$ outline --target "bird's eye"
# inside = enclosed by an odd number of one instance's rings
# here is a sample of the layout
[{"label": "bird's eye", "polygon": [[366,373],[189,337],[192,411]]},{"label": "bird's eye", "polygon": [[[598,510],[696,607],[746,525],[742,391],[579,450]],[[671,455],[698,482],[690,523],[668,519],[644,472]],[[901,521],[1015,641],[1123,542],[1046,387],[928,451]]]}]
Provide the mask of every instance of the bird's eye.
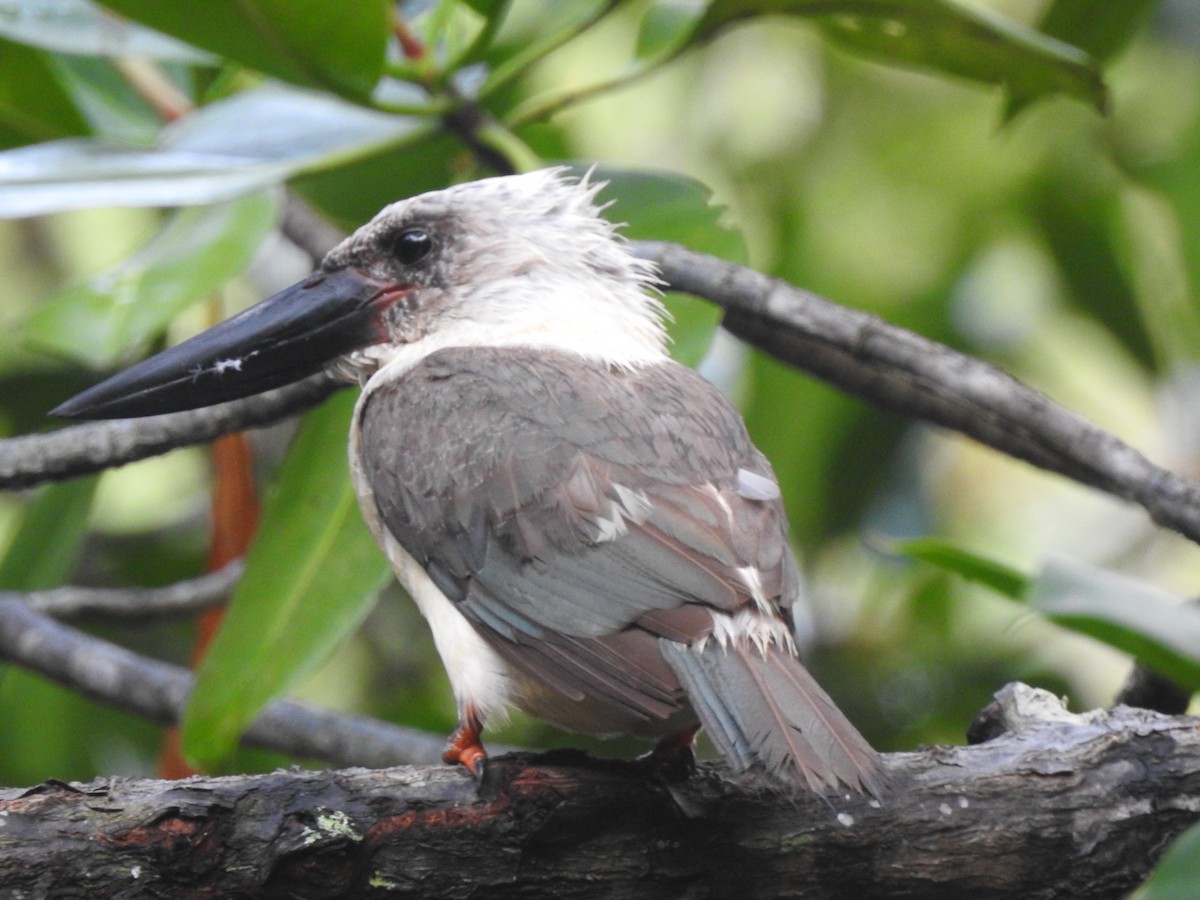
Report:
[{"label": "bird's eye", "polygon": [[392,248],[395,258],[404,265],[413,265],[429,254],[433,245],[432,238],[424,228],[408,228],[401,232],[395,237]]}]

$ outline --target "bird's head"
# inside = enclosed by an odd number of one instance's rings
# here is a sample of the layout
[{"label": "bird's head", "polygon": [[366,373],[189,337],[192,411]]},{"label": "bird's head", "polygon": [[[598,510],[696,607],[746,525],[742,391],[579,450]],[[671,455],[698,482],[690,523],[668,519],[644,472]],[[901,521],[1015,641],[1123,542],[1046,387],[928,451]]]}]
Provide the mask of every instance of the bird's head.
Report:
[{"label": "bird's head", "polygon": [[108,418],[151,415],[216,404],[291,383],[325,368],[361,380],[389,363],[408,365],[441,347],[514,345],[552,347],[625,366],[663,357],[662,305],[646,291],[656,283],[652,266],[630,255],[594,202],[599,186],[569,177],[559,168],[462,184],[392,204],[330,252],[311,276],[204,332],[102,382],[56,408],[52,414],[70,418]]}]

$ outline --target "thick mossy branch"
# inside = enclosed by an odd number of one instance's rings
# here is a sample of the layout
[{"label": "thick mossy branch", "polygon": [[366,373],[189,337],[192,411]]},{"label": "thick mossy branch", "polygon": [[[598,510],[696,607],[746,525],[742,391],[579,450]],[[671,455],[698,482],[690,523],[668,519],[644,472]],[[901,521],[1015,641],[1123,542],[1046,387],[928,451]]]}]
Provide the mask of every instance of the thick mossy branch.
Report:
[{"label": "thick mossy branch", "polygon": [[461,770],[445,767],[305,772],[164,782],[123,779],[0,790],[0,892],[7,896],[238,897],[739,897],[836,897],[1009,898],[1118,897],[1140,882],[1167,843],[1200,815],[1200,732],[1195,721],[1126,708],[1074,717],[1043,693],[1012,685],[999,694],[998,729],[1012,729],[983,744],[886,756],[891,785],[880,803],[859,796],[783,797],[755,789],[708,765],[686,783],[664,781],[638,763],[596,761],[573,753],[498,758],[480,790]]}]

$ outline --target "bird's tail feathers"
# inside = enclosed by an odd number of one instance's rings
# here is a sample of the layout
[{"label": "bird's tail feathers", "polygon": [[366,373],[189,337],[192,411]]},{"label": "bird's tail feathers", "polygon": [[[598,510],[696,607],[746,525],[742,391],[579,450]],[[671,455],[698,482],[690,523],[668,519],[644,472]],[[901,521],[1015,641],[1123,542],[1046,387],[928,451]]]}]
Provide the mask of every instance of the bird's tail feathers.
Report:
[{"label": "bird's tail feathers", "polygon": [[793,654],[770,643],[765,650],[752,644],[723,644],[711,641],[688,645],[660,638],[663,655],[680,680],[696,712],[718,748],[741,770],[760,767],[770,776],[786,784],[803,787],[817,793],[846,788],[878,796],[883,786],[879,757]]}]

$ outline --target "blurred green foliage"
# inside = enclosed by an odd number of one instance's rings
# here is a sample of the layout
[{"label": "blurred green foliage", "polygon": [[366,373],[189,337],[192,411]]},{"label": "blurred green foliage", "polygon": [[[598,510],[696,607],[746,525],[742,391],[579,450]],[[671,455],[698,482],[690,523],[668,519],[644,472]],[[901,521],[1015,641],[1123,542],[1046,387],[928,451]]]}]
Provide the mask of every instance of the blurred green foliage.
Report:
[{"label": "blurred green foliage", "polygon": [[[1187,1],[1003,0],[852,3],[468,2],[399,3],[399,41],[385,3],[305,3],[111,0],[123,24],[87,1],[17,0],[0,9],[0,148],[0,284],[0,436],[50,428],[43,412],[100,376],[81,365],[114,366],[205,326],[216,293],[230,311],[304,274],[268,234],[279,184],[286,182],[335,223],[352,228],[394,199],[482,174],[499,158],[521,168],[562,161],[601,165],[613,216],[634,236],[672,239],[737,260],[997,363],[1181,473],[1200,472],[1200,307],[1200,22]],[[935,534],[1030,572],[1051,552],[1124,573],[1183,596],[1196,593],[1197,548],[1155,529],[1137,509],[861,403],[722,338],[701,367],[736,398],[780,477],[809,584],[809,613],[800,623],[815,674],[882,750],[960,739],[971,717],[1004,682],[1024,678],[1090,706],[1110,702],[1130,660],[942,571],[898,558],[874,538]],[[158,584],[200,571],[206,542],[205,493],[194,450],[102,476],[94,508],[88,483],[0,496],[0,588],[19,589],[64,582]],[[160,734],[26,674],[5,670],[0,677],[0,784],[152,771]],[[304,696],[435,730],[453,727],[454,704],[419,616],[389,591],[363,628],[298,689]],[[103,634],[163,659],[187,661],[189,624],[102,630]],[[693,362],[709,343],[714,312],[695,301],[672,298],[678,352]],[[496,740],[596,746],[517,716]],[[285,477],[278,429],[260,436],[264,488]],[[154,114],[165,95],[197,110],[166,126]],[[362,585],[316,617],[352,621]],[[275,761],[244,755],[222,765],[242,768]],[[293,675],[319,660],[296,649]],[[221,203],[173,214],[156,208]],[[163,29],[181,45],[131,23]]]},{"label": "blurred green foliage", "polygon": [[1180,837],[1163,858],[1159,867],[1144,887],[1134,895],[1139,900],[1191,900],[1196,891],[1196,860],[1200,853],[1200,826],[1193,826]]}]

